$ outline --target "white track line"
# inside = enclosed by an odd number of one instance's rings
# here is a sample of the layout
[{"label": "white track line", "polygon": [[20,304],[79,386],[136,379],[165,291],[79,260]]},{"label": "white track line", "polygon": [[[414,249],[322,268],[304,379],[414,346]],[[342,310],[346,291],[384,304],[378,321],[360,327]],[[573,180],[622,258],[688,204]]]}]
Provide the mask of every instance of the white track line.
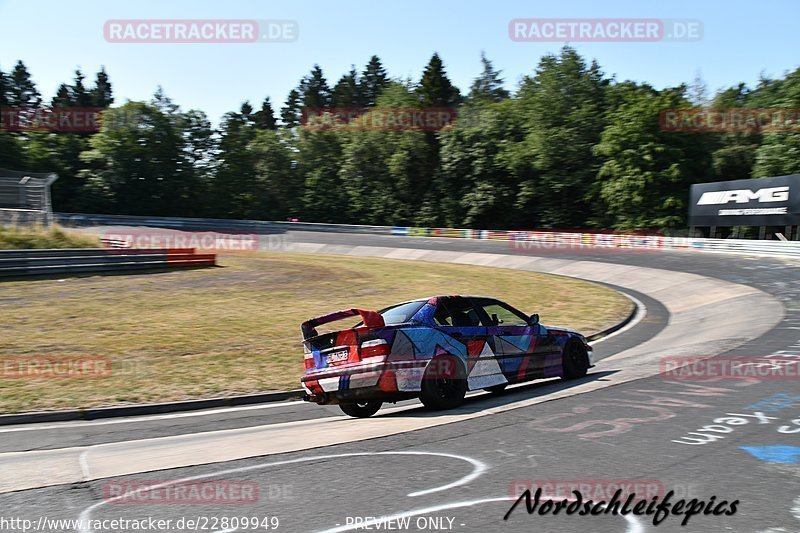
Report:
[{"label": "white track line", "polygon": [[298,406],[303,405],[312,405],[307,402],[297,401],[287,401],[289,402],[272,403],[261,405],[257,405],[223,408],[208,410],[173,413],[158,415],[147,415],[107,420],[83,421],[55,423],[43,425],[33,425],[21,427],[0,428],[0,433],[8,433],[28,431],[59,429],[69,429],[81,427],[88,427],[152,421],[195,417],[244,411],[267,409],[292,405]]},{"label": "white track line", "polygon": [[384,452],[364,452],[315,456],[265,463],[243,467],[228,469],[201,475],[188,477],[158,484],[138,488],[119,496],[105,499],[84,509],[78,517],[78,533],[94,533],[89,523],[92,511],[109,503],[135,495],[147,490],[152,490],[187,482],[257,470],[275,466],[329,459],[356,457],[390,455],[419,455],[445,457],[464,461],[473,465],[473,470],[467,475],[451,483],[441,486],[410,493],[406,496],[412,497],[434,493],[470,483],[485,472],[488,468],[486,464],[480,461],[469,457],[446,453],[438,452],[410,451],[388,451]]}]

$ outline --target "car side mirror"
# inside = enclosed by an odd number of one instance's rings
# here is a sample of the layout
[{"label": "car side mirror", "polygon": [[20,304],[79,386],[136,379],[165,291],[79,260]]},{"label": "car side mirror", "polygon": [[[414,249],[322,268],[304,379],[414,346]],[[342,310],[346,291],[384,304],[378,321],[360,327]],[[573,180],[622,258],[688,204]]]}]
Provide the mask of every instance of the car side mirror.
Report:
[{"label": "car side mirror", "polygon": [[536,313],[535,313],[530,316],[531,323],[534,325],[538,324],[540,319],[539,315]]}]

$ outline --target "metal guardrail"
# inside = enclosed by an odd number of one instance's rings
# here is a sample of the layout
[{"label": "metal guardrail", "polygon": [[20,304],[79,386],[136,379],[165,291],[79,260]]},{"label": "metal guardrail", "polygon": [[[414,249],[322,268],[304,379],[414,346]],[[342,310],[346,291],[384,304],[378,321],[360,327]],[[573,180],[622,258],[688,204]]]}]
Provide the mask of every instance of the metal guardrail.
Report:
[{"label": "metal guardrail", "polygon": [[237,231],[261,234],[281,233],[289,230],[354,233],[390,234],[391,227],[381,226],[295,222],[224,219],[163,217],[65,213],[55,213],[56,222],[66,227],[79,226],[136,226],[155,227],[191,231]]},{"label": "metal guardrail", "polygon": [[89,249],[44,249],[22,250],[0,250],[0,277],[12,277],[36,275],[104,271],[120,271],[150,269],[162,269],[180,267],[214,266],[216,262],[216,254],[197,254],[194,249],[116,249],[93,248]]},{"label": "metal guardrail", "polygon": [[743,254],[800,258],[800,241],[776,241],[737,239],[711,239],[687,237],[673,237],[657,235],[634,235],[582,232],[484,230],[453,228],[440,228],[335,224],[221,219],[214,219],[56,213],[56,221],[65,226],[145,226],[189,231],[200,230],[221,232],[232,231],[269,234],[290,231],[315,231],[337,233],[359,233],[419,237],[437,237],[467,239],[508,241],[512,251],[523,253],[540,248],[547,251],[586,249],[608,249],[673,250]]}]

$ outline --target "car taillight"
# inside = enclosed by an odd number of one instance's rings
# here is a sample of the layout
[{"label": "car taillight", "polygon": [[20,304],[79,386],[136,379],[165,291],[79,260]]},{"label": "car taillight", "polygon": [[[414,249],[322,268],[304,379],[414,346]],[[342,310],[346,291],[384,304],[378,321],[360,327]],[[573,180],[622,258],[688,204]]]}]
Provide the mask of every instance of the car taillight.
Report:
[{"label": "car taillight", "polygon": [[380,356],[385,356],[389,355],[390,349],[388,342],[384,339],[372,339],[374,340],[364,341],[361,345],[361,358]]},{"label": "car taillight", "polygon": [[306,343],[304,343],[304,361],[305,369],[308,370],[315,368],[315,363],[314,359],[313,354],[309,349]]}]

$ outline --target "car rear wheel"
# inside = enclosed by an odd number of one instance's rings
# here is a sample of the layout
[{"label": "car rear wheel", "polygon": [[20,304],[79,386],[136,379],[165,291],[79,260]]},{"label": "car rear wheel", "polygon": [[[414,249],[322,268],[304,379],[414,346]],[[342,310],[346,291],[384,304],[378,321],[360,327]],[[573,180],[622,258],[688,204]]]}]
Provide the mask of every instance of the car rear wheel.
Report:
[{"label": "car rear wheel", "polygon": [[366,401],[368,402],[344,403],[339,404],[340,409],[346,414],[352,417],[361,418],[369,417],[375,414],[382,407],[382,402],[374,401]]},{"label": "car rear wheel", "polygon": [[425,406],[431,409],[441,410],[455,408],[463,402],[467,389],[467,382],[465,372],[461,363],[455,356],[441,356],[435,358],[429,363],[422,380],[420,399]]},{"label": "car rear wheel", "polygon": [[589,367],[589,361],[587,352],[583,345],[579,342],[575,340],[570,340],[564,348],[562,365],[563,367],[563,379],[575,379],[585,376]]}]

